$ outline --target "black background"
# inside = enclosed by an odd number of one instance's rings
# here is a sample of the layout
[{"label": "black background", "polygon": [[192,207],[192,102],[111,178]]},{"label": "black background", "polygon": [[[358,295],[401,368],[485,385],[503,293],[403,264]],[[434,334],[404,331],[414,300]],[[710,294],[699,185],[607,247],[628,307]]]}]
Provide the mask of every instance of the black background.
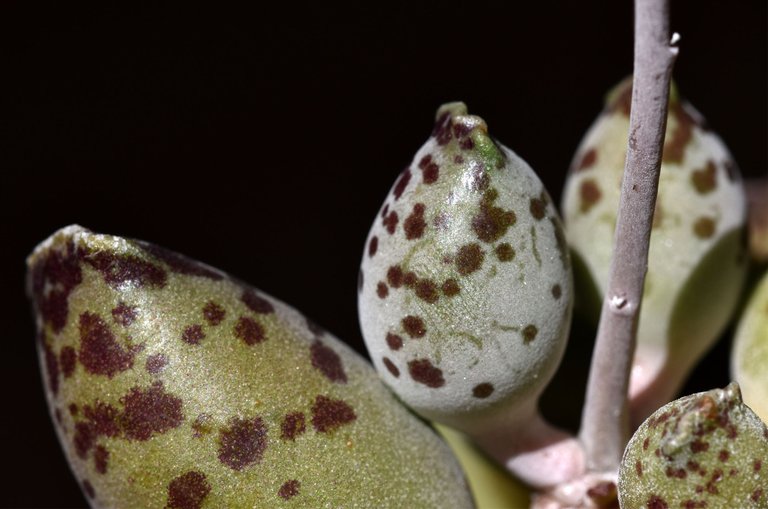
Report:
[{"label": "black background", "polygon": [[[581,136],[600,110],[605,91],[632,71],[632,14],[630,1],[534,2],[359,2],[353,6],[318,3],[308,6],[285,1],[236,10],[228,7],[128,6],[77,7],[69,4],[4,3],[0,12],[0,168],[0,213],[2,316],[0,367],[0,505],[11,507],[74,507],[86,505],[59,449],[45,405],[34,346],[33,323],[24,294],[24,258],[36,244],[60,227],[74,222],[94,230],[148,240],[222,268],[299,309],[362,351],[356,315],[356,277],[367,231],[392,182],[430,133],[434,111],[442,102],[461,99],[486,120],[493,135],[524,157],[540,174],[553,197],[558,201],[565,172]],[[681,90],[721,134],[747,176],[763,175],[766,169],[766,1],[677,0],[673,2],[672,28],[683,35],[675,76]],[[577,323],[578,339],[545,406],[564,425],[574,427],[592,331]],[[687,388],[701,390],[727,383],[727,339],[714,350]]]}]

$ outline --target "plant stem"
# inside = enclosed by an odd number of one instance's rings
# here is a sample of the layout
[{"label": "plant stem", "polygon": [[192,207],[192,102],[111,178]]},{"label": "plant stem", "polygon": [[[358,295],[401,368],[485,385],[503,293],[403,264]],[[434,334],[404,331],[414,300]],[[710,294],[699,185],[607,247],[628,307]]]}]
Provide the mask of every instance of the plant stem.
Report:
[{"label": "plant stem", "polygon": [[647,263],[650,234],[656,198],[667,115],[670,81],[677,50],[669,35],[668,0],[635,0],[635,46],[633,87],[628,145],[608,285],[602,308],[590,373],[580,435],[585,448],[588,472],[617,471],[629,434],[627,411],[627,391]]}]

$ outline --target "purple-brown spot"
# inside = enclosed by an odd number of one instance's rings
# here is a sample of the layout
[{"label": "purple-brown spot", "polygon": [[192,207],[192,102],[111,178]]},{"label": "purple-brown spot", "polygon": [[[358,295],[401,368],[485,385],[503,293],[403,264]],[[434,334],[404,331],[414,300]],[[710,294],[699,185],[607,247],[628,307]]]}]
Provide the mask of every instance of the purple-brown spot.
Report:
[{"label": "purple-brown spot", "polygon": [[305,417],[302,412],[295,412],[284,415],[281,425],[281,438],[284,440],[295,440],[300,435],[304,433],[306,429]]},{"label": "purple-brown spot", "polygon": [[336,400],[318,394],[312,407],[312,421],[314,429],[318,432],[325,433],[355,420],[357,416],[351,406],[342,400]]},{"label": "purple-brown spot", "polygon": [[547,202],[543,193],[542,192],[542,196],[538,198],[531,198],[529,205],[529,211],[534,219],[539,220],[543,219],[546,214],[546,208]]},{"label": "purple-brown spot", "polygon": [[646,505],[647,509],[668,509],[668,505],[664,499],[656,495],[652,495],[648,500]]},{"label": "purple-brown spot", "polygon": [[402,319],[401,323],[405,331],[410,337],[415,338],[422,338],[426,333],[426,327],[423,320],[419,317],[411,315],[408,315]]},{"label": "purple-brown spot", "polygon": [[415,293],[417,297],[429,303],[436,303],[439,297],[438,287],[431,279],[420,279],[415,286]]},{"label": "purple-brown spot", "polygon": [[33,266],[31,273],[32,293],[37,310],[45,322],[51,325],[54,333],[60,332],[67,323],[68,313],[68,297],[71,292],[82,280],[82,274],[79,262],[83,252],[80,248],[75,248],[74,243],[70,241],[66,245],[63,252],[56,250],[51,250]]},{"label": "purple-brown spot", "polygon": [[399,350],[403,346],[403,342],[402,338],[398,335],[391,333],[387,333],[386,339],[387,345],[388,343],[389,348],[395,351]]},{"label": "purple-brown spot", "polygon": [[494,250],[496,255],[499,260],[503,262],[512,261],[516,255],[515,251],[509,243],[500,243]]},{"label": "purple-brown spot", "polygon": [[282,484],[278,491],[278,495],[283,499],[288,500],[294,497],[299,494],[300,482],[294,479],[293,480],[289,480]]},{"label": "purple-brown spot", "polygon": [[483,383],[476,385],[473,389],[473,396],[480,399],[484,399],[490,396],[494,391],[494,387],[491,383]]},{"label": "purple-brown spot", "polygon": [[456,255],[455,260],[457,271],[464,276],[468,275],[480,269],[484,259],[485,254],[478,243],[471,243],[460,247]]},{"label": "purple-brown spot", "polygon": [[85,370],[89,373],[99,375],[105,375],[111,378],[118,373],[129,369],[133,366],[134,356],[133,352],[124,348],[118,342],[106,323],[95,313],[85,312],[80,315],[79,322],[80,348],[78,357]]},{"label": "purple-brown spot", "polygon": [[192,345],[198,345],[201,340],[205,338],[205,334],[200,324],[195,324],[185,328],[182,334],[181,339],[186,343]]},{"label": "purple-brown spot", "polygon": [[516,221],[516,216],[513,210],[505,210],[492,204],[498,197],[498,191],[491,189],[484,193],[480,203],[480,211],[471,219],[472,228],[476,235],[481,241],[489,243],[500,239]]},{"label": "purple-brown spot", "polygon": [[55,395],[58,393],[59,387],[59,382],[60,368],[58,359],[51,347],[46,343],[43,344],[44,352],[44,356],[49,390]]},{"label": "purple-brown spot", "polygon": [[580,209],[582,213],[586,213],[602,198],[602,193],[595,180],[593,179],[586,179],[581,182],[580,189],[580,194],[581,202]]},{"label": "purple-brown spot", "polygon": [[381,281],[379,282],[378,282],[376,291],[377,295],[380,299],[385,299],[388,295],[389,291],[388,287],[386,283],[382,281]]},{"label": "purple-brown spot", "polygon": [[403,282],[403,271],[399,265],[389,267],[387,274],[387,282],[391,287],[396,289],[402,286]]},{"label": "purple-brown spot", "polygon": [[587,495],[591,500],[593,505],[601,509],[619,509],[618,498],[618,492],[616,484],[610,481],[603,481],[597,483],[587,490]]},{"label": "purple-brown spot", "polygon": [[643,475],[643,471],[642,462],[639,460],[637,460],[635,466],[636,473],[638,477],[642,477]]},{"label": "purple-brown spot", "polygon": [[368,246],[368,253],[369,257],[373,257],[376,253],[378,248],[378,238],[377,236],[373,236],[370,240]]},{"label": "purple-brown spot", "polygon": [[204,318],[205,318],[209,325],[214,326],[218,325],[224,320],[226,313],[225,309],[213,301],[208,301],[205,305],[202,310]]},{"label": "purple-brown spot", "polygon": [[432,160],[431,156],[427,155],[422,158],[418,165],[418,167],[422,170],[423,174],[423,180],[425,184],[432,184],[438,180],[439,174],[439,166],[434,162]]},{"label": "purple-brown spot", "polygon": [[94,450],[94,465],[97,472],[101,474],[106,474],[108,467],[109,456],[109,452],[103,445],[97,445]]},{"label": "purple-brown spot", "polygon": [[401,174],[398,179],[393,189],[393,193],[395,200],[398,200],[402,195],[409,183],[411,178],[411,174],[410,170],[406,168]]},{"label": "purple-brown spot", "polygon": [[702,239],[706,239],[710,238],[714,235],[716,227],[715,219],[708,217],[700,217],[693,223],[693,231],[696,236]]},{"label": "purple-brown spot", "polygon": [[681,468],[677,468],[667,467],[665,473],[667,477],[680,479],[684,479],[687,477],[687,473],[685,469]]},{"label": "purple-brown spot", "polygon": [[727,462],[730,456],[730,455],[729,451],[725,450],[721,450],[720,452],[719,450],[718,457],[719,461],[723,462]]},{"label": "purple-brown spot", "polygon": [[214,280],[219,280],[224,279],[222,275],[216,271],[200,263],[175,252],[156,245],[141,241],[136,241],[136,244],[146,252],[166,263],[172,272],[185,275],[204,277]]},{"label": "purple-brown spot", "polygon": [[263,327],[256,321],[249,317],[240,317],[234,328],[234,335],[250,346],[263,342],[266,339]]},{"label": "purple-brown spot", "polygon": [[148,356],[146,361],[145,368],[148,373],[155,375],[160,373],[164,370],[168,363],[168,360],[165,354],[160,353],[156,353]]},{"label": "purple-brown spot", "polygon": [[762,488],[756,488],[750,497],[753,502],[758,502],[762,498],[764,491]]},{"label": "purple-brown spot", "polygon": [[134,255],[117,253],[105,251],[100,251],[85,256],[84,261],[100,272],[105,282],[113,288],[117,288],[124,284],[129,283],[141,287],[163,288],[167,282],[167,273],[159,266],[144,260]]},{"label": "purple-brown spot", "polygon": [[319,341],[315,341],[310,348],[310,354],[312,366],[322,372],[330,381],[338,383],[347,383],[347,376],[344,370],[341,358],[334,350]]},{"label": "purple-brown spot", "polygon": [[692,138],[693,128],[696,122],[685,109],[680,102],[670,102],[669,109],[670,116],[674,116],[677,121],[677,125],[675,129],[667,139],[663,147],[662,158],[663,162],[670,163],[670,162],[679,163],[683,161],[685,150]]},{"label": "purple-brown spot", "polygon": [[166,507],[168,509],[200,509],[205,499],[211,491],[211,486],[202,472],[196,471],[189,471],[171,480],[168,486],[168,501]]},{"label": "purple-brown spot", "polygon": [[70,346],[65,346],[59,353],[59,363],[61,366],[61,372],[64,376],[64,378],[70,378],[75,371],[75,365],[77,362],[77,352],[75,352],[75,349]]},{"label": "purple-brown spot", "polygon": [[450,278],[443,282],[441,288],[442,292],[448,297],[452,297],[460,293],[460,288],[457,281],[452,278]]},{"label": "purple-brown spot", "polygon": [[529,324],[523,329],[522,334],[524,343],[528,344],[536,338],[538,331],[537,327],[533,324]]},{"label": "purple-brown spot", "polygon": [[146,441],[154,435],[164,433],[179,426],[183,422],[182,400],[173,394],[166,392],[161,382],[156,382],[149,388],[132,387],[129,392],[120,399],[125,408],[120,419],[126,437],[131,440]]},{"label": "purple-brown spot", "polygon": [[416,272],[410,271],[406,273],[405,273],[403,277],[403,283],[406,287],[411,288],[415,286],[418,281],[418,278],[415,273]]},{"label": "purple-brown spot", "polygon": [[219,438],[218,457],[221,462],[233,470],[239,471],[250,465],[260,462],[267,445],[267,429],[260,417],[250,419],[232,418],[229,423],[229,427],[220,430]]},{"label": "purple-brown spot", "polygon": [[95,498],[95,491],[91,483],[87,479],[82,481],[82,487],[84,492],[88,498],[93,499]]},{"label": "purple-brown spot", "polygon": [[490,178],[487,172],[483,166],[477,166],[472,172],[470,176],[469,186],[470,190],[477,192],[483,192],[487,191],[490,184]]},{"label": "purple-brown spot", "polygon": [[400,374],[399,368],[386,356],[382,358],[383,365],[384,364],[387,369],[395,378],[399,378]]},{"label": "purple-brown spot", "polygon": [[556,300],[561,298],[562,293],[562,289],[560,285],[556,284],[552,286],[551,291],[552,296],[556,299]]},{"label": "purple-brown spot", "polygon": [[575,171],[582,171],[590,168],[594,166],[597,161],[597,151],[594,147],[587,150],[582,156],[575,168]]},{"label": "purple-brown spot", "polygon": [[241,301],[252,311],[259,314],[269,314],[274,313],[274,306],[269,301],[258,295],[252,290],[246,290],[241,297]]},{"label": "purple-brown spot", "polygon": [[74,403],[70,403],[68,406],[68,410],[70,415],[74,417],[76,417],[79,413],[79,407]]},{"label": "purple-brown spot", "polygon": [[406,239],[411,240],[421,238],[426,227],[426,223],[424,219],[425,205],[421,203],[416,203],[413,207],[411,214],[405,219],[403,225],[406,237]]},{"label": "purple-brown spot", "polygon": [[753,471],[756,473],[761,471],[762,465],[762,461],[758,459],[755,459],[753,465]]},{"label": "purple-brown spot", "polygon": [[127,327],[131,325],[135,321],[138,316],[138,312],[137,307],[128,305],[122,302],[120,302],[116,307],[112,309],[111,313],[114,321],[122,326]]},{"label": "purple-brown spot", "polygon": [[708,160],[704,168],[694,170],[691,174],[691,181],[696,191],[700,194],[706,194],[714,190],[717,186],[716,175],[716,166],[714,160]]},{"label": "purple-brown spot", "polygon": [[399,219],[398,215],[395,211],[391,211],[387,216],[383,218],[382,223],[386,230],[390,235],[395,233],[396,229]]},{"label": "purple-brown spot", "polygon": [[415,381],[423,384],[431,388],[439,388],[446,384],[443,375],[442,370],[434,366],[429,359],[419,359],[410,361],[409,360],[408,367],[411,378]]}]

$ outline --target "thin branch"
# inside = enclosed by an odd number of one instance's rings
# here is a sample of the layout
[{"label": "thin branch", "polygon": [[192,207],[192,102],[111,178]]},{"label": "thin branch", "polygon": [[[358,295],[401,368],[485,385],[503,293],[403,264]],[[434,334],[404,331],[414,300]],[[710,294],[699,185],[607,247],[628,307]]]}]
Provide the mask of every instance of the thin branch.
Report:
[{"label": "thin branch", "polygon": [[[636,333],[647,263],[650,234],[656,197],[666,123],[670,81],[677,50],[669,39],[668,0],[635,0],[635,48],[633,85],[628,146],[608,286],[604,299],[590,373],[580,435],[585,448],[588,470],[592,472],[617,471],[629,434],[627,412],[627,388],[636,339]],[[674,43],[680,38],[675,34]]]}]

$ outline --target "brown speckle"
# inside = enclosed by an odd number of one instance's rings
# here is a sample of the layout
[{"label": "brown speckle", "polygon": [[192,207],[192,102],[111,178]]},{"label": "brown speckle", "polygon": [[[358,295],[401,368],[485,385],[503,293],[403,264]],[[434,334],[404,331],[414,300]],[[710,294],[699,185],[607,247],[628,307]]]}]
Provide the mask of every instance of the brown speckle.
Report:
[{"label": "brown speckle", "polygon": [[475,398],[484,399],[490,396],[494,391],[494,387],[491,383],[482,383],[475,386],[472,391]]},{"label": "brown speckle", "polygon": [[81,249],[75,247],[71,241],[66,244],[65,251],[52,250],[32,267],[31,273],[32,291],[36,308],[45,322],[51,325],[54,333],[60,332],[67,323],[68,313],[68,299],[71,292],[82,280],[82,274],[79,262],[83,253]]},{"label": "brown speckle", "polygon": [[391,235],[395,233],[399,218],[397,213],[395,211],[391,211],[387,216],[383,218],[382,222],[387,232]]},{"label": "brown speckle", "polygon": [[109,456],[109,452],[103,445],[97,445],[94,450],[94,465],[97,472],[101,474],[106,474],[108,467]]},{"label": "brown speckle", "polygon": [[452,126],[452,119],[449,112],[444,113],[437,119],[433,129],[432,135],[436,138],[438,145],[446,145],[452,138],[451,128]]},{"label": "brown speckle", "polygon": [[455,258],[455,262],[457,270],[461,275],[466,276],[480,269],[484,259],[485,254],[477,243],[472,243],[460,247]]},{"label": "brown speckle", "polygon": [[397,351],[403,346],[403,342],[402,338],[398,335],[391,333],[387,333],[386,340],[388,345],[393,351]]},{"label": "brown speckle", "polygon": [[85,262],[101,273],[105,282],[113,288],[119,288],[122,284],[129,283],[141,287],[163,288],[167,281],[167,274],[161,267],[146,261],[134,255],[124,254],[119,254],[112,252],[100,251],[93,254],[89,254],[84,257]]},{"label": "brown speckle", "polygon": [[342,400],[336,400],[322,395],[318,395],[312,407],[312,423],[316,431],[324,433],[331,431],[336,428],[350,423],[356,419],[356,415],[352,407]]},{"label": "brown speckle", "polygon": [[285,440],[295,440],[300,435],[304,433],[306,429],[305,417],[302,412],[296,412],[285,415],[281,424],[281,438]]},{"label": "brown speckle", "polygon": [[580,189],[580,194],[581,202],[580,209],[582,213],[586,213],[601,199],[602,195],[600,189],[594,179],[586,179],[581,182]]},{"label": "brown speckle", "polygon": [[416,284],[418,282],[418,278],[415,273],[416,272],[410,271],[409,271],[403,275],[403,283],[406,287],[413,288]]},{"label": "brown speckle", "polygon": [[387,281],[391,287],[396,289],[402,286],[403,282],[403,271],[399,265],[395,265],[390,267],[387,272]]},{"label": "brown speckle", "polygon": [[496,255],[499,260],[503,262],[512,261],[516,255],[515,251],[509,243],[500,243],[494,250]]},{"label": "brown speckle", "polygon": [[120,399],[124,407],[124,411],[120,419],[125,435],[128,439],[143,441],[147,440],[155,434],[161,434],[179,426],[183,422],[182,400],[174,395],[165,391],[161,382],[156,382],[148,389],[133,387],[130,392]]},{"label": "brown speckle", "polygon": [[638,477],[642,477],[643,475],[643,471],[642,462],[639,460],[637,460],[635,466],[636,473]]},{"label": "brown speckle", "polygon": [[81,363],[87,372],[98,375],[105,375],[111,378],[120,372],[130,369],[133,364],[134,354],[120,345],[107,325],[97,314],[85,312],[80,315],[79,323],[80,349],[78,356]]},{"label": "brown speckle", "polygon": [[762,465],[762,461],[758,459],[756,459],[753,464],[753,469],[756,473],[761,471]]},{"label": "brown speckle", "polygon": [[597,161],[597,152],[594,147],[587,150],[582,156],[575,168],[575,171],[582,171],[591,168]]},{"label": "brown speckle", "polygon": [[694,170],[691,174],[691,182],[696,191],[700,194],[706,194],[714,190],[717,186],[716,175],[716,166],[714,160],[708,160],[704,168]]},{"label": "brown speckle", "polygon": [[484,193],[483,197],[480,203],[480,210],[472,219],[472,228],[476,235],[481,241],[489,243],[500,239],[516,221],[516,216],[513,210],[505,210],[492,204],[498,197],[498,191],[491,189]]},{"label": "brown speckle", "polygon": [[378,248],[378,238],[377,236],[373,236],[370,240],[368,246],[368,253],[369,257],[373,257],[376,253]]},{"label": "brown speckle", "polygon": [[205,336],[201,325],[195,324],[185,328],[182,334],[181,340],[186,343],[192,345],[198,345]]},{"label": "brown speckle", "polygon": [[387,357],[383,357],[382,360],[383,363],[387,369],[395,378],[399,378],[400,374],[400,371],[398,367]]},{"label": "brown speckle", "polygon": [[719,450],[718,457],[719,461],[723,462],[727,462],[730,456],[730,455],[729,451],[725,450],[721,450],[720,452]]},{"label": "brown speckle", "polygon": [[403,226],[405,233],[406,239],[411,240],[421,238],[426,227],[426,223],[424,219],[425,205],[421,203],[416,203],[413,207],[411,214],[404,220]]},{"label": "brown speckle", "polygon": [[429,303],[436,303],[439,297],[438,287],[431,279],[420,279],[415,286],[415,293],[417,297]]},{"label": "brown speckle", "polygon": [[71,377],[74,372],[76,366],[77,356],[76,352],[74,348],[70,346],[65,346],[60,350],[59,360],[61,368],[62,373],[65,379]]},{"label": "brown speckle", "polygon": [[172,272],[192,276],[205,277],[214,280],[222,280],[223,276],[216,271],[200,263],[175,252],[146,242],[136,241],[136,244],[146,252],[166,263]]},{"label": "brown speckle", "polygon": [[167,356],[161,353],[157,353],[148,356],[146,360],[145,367],[146,371],[151,374],[158,374],[162,372],[168,364]]},{"label": "brown speckle", "polygon": [[397,181],[396,185],[394,186],[393,193],[395,200],[398,200],[402,195],[409,183],[411,178],[411,174],[410,170],[406,168],[401,174]]},{"label": "brown speckle", "polygon": [[234,329],[235,336],[237,337],[250,346],[263,342],[266,339],[263,327],[257,322],[249,317],[240,317]]},{"label": "brown speckle", "polygon": [[408,362],[409,373],[414,381],[421,383],[431,388],[438,388],[445,385],[442,370],[434,366],[429,359],[419,359]]},{"label": "brown speckle", "polygon": [[269,301],[260,296],[255,292],[251,290],[246,290],[241,297],[241,301],[252,311],[258,314],[269,314],[274,313],[274,307]]},{"label": "brown speckle", "polygon": [[321,371],[326,378],[332,382],[343,383],[347,383],[347,377],[340,356],[332,349],[319,341],[315,341],[310,348],[310,354],[312,366]]},{"label": "brown speckle", "polygon": [[540,198],[530,198],[529,210],[533,218],[539,221],[545,217],[547,203],[544,199],[540,197]]},{"label": "brown speckle", "polygon": [[556,299],[556,300],[561,298],[562,293],[562,289],[560,285],[556,284],[552,286],[551,291],[552,296]]},{"label": "brown speckle", "polygon": [[46,343],[43,344],[44,350],[44,357],[45,361],[48,384],[50,390],[54,395],[58,393],[60,380],[59,381],[60,369],[59,362],[57,357],[50,345]]},{"label": "brown speckle", "polygon": [[173,479],[168,486],[168,496],[167,509],[200,509],[205,499],[211,491],[211,487],[203,473],[198,471],[190,471]]},{"label": "brown speckle", "polygon": [[426,327],[422,319],[420,317],[409,315],[403,318],[401,322],[405,331],[410,337],[415,338],[422,338],[426,333]]},{"label": "brown speckle", "polygon": [[299,481],[294,479],[295,480],[289,480],[282,484],[278,491],[278,495],[282,498],[286,500],[290,499],[294,497],[299,494],[300,485]]},{"label": "brown speckle", "polygon": [[663,162],[668,163],[682,163],[684,156],[685,150],[692,138],[693,130],[695,123],[694,119],[689,115],[680,102],[670,102],[669,107],[669,115],[675,117],[677,121],[677,125],[673,132],[667,138],[663,147],[662,158]]},{"label": "brown speckle", "polygon": [[381,299],[383,299],[387,297],[389,292],[388,286],[382,281],[381,281],[377,284],[377,288],[376,290],[377,296]]},{"label": "brown speckle", "polygon": [[116,307],[112,309],[111,313],[114,321],[119,324],[126,327],[132,324],[138,316],[137,307],[128,305],[122,302],[120,302]]},{"label": "brown speckle", "polygon": [[441,289],[444,294],[448,297],[452,297],[460,293],[460,288],[457,281],[453,278],[449,278],[442,284]]},{"label": "brown speckle", "polygon": [[425,184],[432,184],[438,180],[439,174],[439,167],[436,163],[432,161],[431,155],[427,155],[422,158],[418,165],[418,167],[422,170],[423,174],[423,180]]},{"label": "brown speckle", "polygon": [[762,497],[764,492],[762,488],[756,488],[750,497],[753,502],[759,502]]},{"label": "brown speckle", "polygon": [[250,419],[232,418],[227,428],[221,430],[219,436],[218,457],[221,462],[233,470],[240,471],[246,467],[260,462],[267,445],[267,430],[260,416]]},{"label": "brown speckle", "polygon": [[668,505],[664,499],[656,495],[652,495],[648,500],[646,505],[647,509],[668,509]]},{"label": "brown speckle", "polygon": [[203,308],[202,312],[204,317],[210,326],[214,326],[218,325],[225,319],[226,311],[222,307],[213,301],[209,301]]},{"label": "brown speckle", "polygon": [[533,324],[529,324],[524,328],[522,332],[524,343],[529,343],[535,339],[537,335],[538,331],[537,327]]},{"label": "brown speckle", "polygon": [[693,231],[696,236],[702,239],[707,239],[713,236],[716,228],[715,220],[709,217],[700,217],[693,223]]}]

